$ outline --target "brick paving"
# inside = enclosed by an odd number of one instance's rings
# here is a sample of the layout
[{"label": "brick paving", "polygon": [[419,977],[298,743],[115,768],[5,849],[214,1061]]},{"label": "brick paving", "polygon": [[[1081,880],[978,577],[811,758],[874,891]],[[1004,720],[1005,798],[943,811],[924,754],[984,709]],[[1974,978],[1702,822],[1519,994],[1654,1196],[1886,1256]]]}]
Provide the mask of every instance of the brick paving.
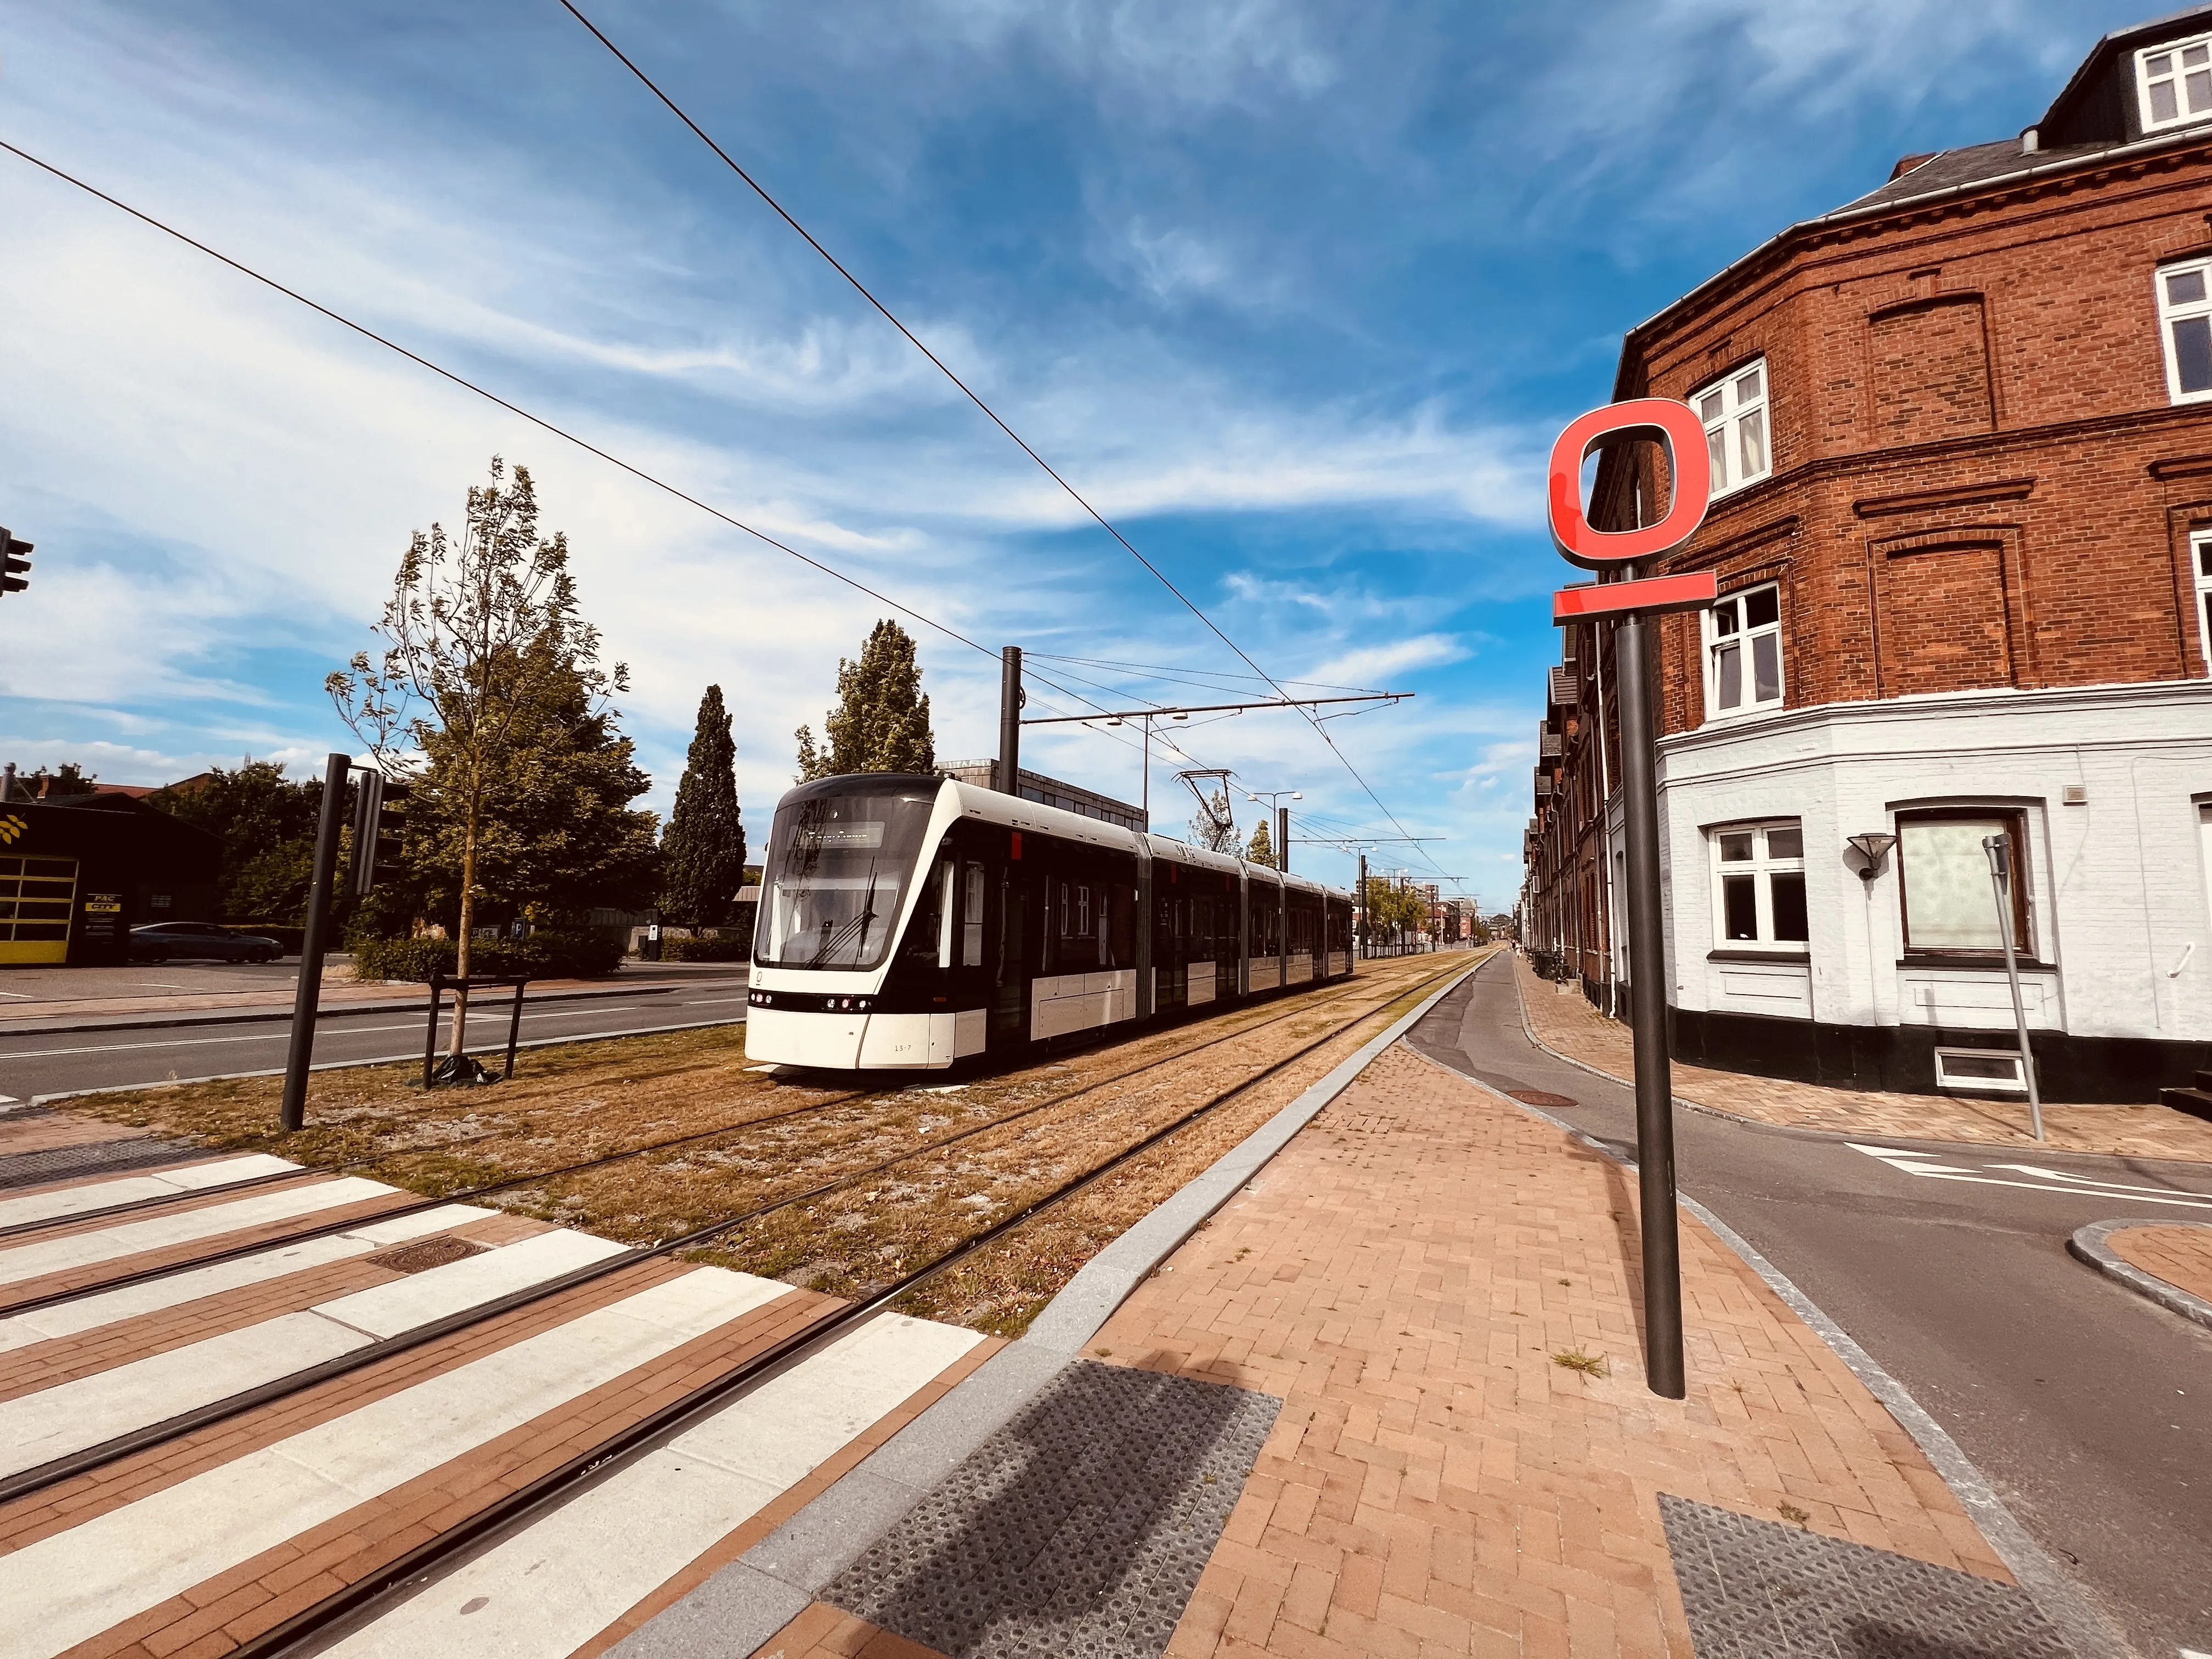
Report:
[{"label": "brick paving", "polygon": [[825,1602],[816,1601],[755,1650],[756,1659],[945,1659],[940,1652],[880,1628]]},{"label": "brick paving", "polygon": [[[98,1119],[50,1109],[39,1108],[12,1110],[0,1115],[0,1157],[128,1139],[150,1138],[159,1133],[152,1128],[118,1126]],[[10,1188],[5,1196],[13,1199],[40,1189],[35,1186]],[[73,1185],[70,1180],[58,1180],[51,1185]]]},{"label": "brick paving", "polygon": [[[1676,1097],[1710,1109],[1765,1123],[1837,1133],[2034,1147],[2027,1103],[1842,1089],[1698,1066],[1675,1061],[1673,1075]],[[2173,1160],[2212,1161],[2212,1124],[2159,1105],[2045,1103],[2043,1107],[2047,1149]],[[1626,1024],[1607,1018],[1571,983],[1565,993],[1540,979],[1517,951],[1513,958],[1529,1024],[1544,1045],[1625,1081],[1633,1076],[1632,1041]]]},{"label": "brick paving", "polygon": [[2212,1303],[2212,1225],[2176,1224],[2127,1228],[2108,1235],[2106,1245],[2129,1264],[2208,1303]]},{"label": "brick paving", "polygon": [[[1632,1283],[1638,1237],[1633,1180],[1616,1164],[1401,1046],[1390,1051],[1127,1302],[1085,1351],[1092,1357],[1267,1391],[1286,1403],[1167,1651],[1178,1656],[1588,1656],[1687,1659],[1692,1650],[1656,1500],[1662,1492],[2009,1583],[2009,1574],[1915,1444],[1856,1377],[1741,1261],[1686,1215],[1681,1232],[1689,1397],[1662,1401],[1644,1389]],[[786,1655],[873,1652],[854,1628],[800,1620]]]}]

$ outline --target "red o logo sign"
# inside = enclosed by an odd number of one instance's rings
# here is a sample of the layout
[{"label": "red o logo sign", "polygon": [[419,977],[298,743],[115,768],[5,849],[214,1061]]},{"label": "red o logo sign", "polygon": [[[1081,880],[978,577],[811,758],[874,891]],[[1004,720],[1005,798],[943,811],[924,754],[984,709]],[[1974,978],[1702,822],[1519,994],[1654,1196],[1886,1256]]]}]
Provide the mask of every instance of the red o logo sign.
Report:
[{"label": "red o logo sign", "polygon": [[[1565,560],[1585,569],[1605,570],[1657,557],[1687,541],[1701,524],[1711,501],[1711,465],[1705,432],[1692,410],[1680,401],[1656,398],[1630,400],[1602,407],[1577,418],[1561,433],[1551,453],[1548,477],[1548,517],[1556,548]],[[1601,439],[1621,434],[1660,441],[1667,449],[1673,485],[1670,509],[1658,523],[1627,532],[1601,532],[1589,526],[1582,505],[1580,478],[1583,462]]]}]

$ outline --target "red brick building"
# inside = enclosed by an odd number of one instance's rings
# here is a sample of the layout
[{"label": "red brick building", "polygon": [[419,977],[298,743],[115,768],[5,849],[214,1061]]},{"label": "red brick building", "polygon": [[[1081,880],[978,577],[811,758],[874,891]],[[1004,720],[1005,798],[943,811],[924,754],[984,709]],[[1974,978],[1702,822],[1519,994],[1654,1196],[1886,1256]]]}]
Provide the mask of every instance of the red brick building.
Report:
[{"label": "red brick building", "polygon": [[[1721,604],[1660,623],[1662,832],[1668,890],[1669,1000],[1679,1052],[1691,1058],[1869,1087],[2019,1089],[1999,927],[2023,956],[2039,1067],[2053,1097],[2143,1099],[2212,1064],[2212,6],[2106,37],[2037,124],[2014,138],[1905,159],[1866,198],[1784,231],[1629,333],[1613,394],[1680,398],[1705,421],[1714,459],[1715,502],[1698,535],[1662,568],[1716,571]],[[1590,623],[1566,629],[1543,731],[1523,907],[1528,941],[1608,1002],[1625,963],[1613,905],[1622,854],[1610,640]],[[1616,529],[1651,520],[1666,485],[1651,451],[1611,450],[1599,464],[1592,521]],[[2004,836],[2023,874],[2011,918],[2000,917],[1980,846]]]}]

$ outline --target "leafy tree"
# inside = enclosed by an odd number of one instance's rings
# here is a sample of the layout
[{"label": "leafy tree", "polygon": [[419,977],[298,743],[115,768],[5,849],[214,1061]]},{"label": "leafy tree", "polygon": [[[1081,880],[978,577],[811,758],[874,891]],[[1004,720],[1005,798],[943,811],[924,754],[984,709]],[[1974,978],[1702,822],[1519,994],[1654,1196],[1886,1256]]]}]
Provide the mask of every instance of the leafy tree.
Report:
[{"label": "leafy tree", "polygon": [[42,766],[33,771],[19,772],[14,785],[16,799],[59,799],[90,793],[97,775],[85,772],[77,763],[64,763],[51,771]]},{"label": "leafy tree", "polygon": [[225,921],[297,926],[304,923],[322,791],[320,779],[295,782],[286,776],[283,764],[248,759],[236,770],[213,769],[184,787],[165,787],[148,798],[149,804],[216,836],[221,847],[217,882],[220,914]]},{"label": "leafy tree", "polygon": [[1234,852],[1236,835],[1231,799],[1224,786],[1209,797],[1201,797],[1200,806],[1188,823],[1193,844],[1214,852]]},{"label": "leafy tree", "polygon": [[818,750],[809,726],[797,729],[799,781],[862,772],[928,773],[936,768],[928,697],[922,693],[915,641],[895,620],[880,620],[869,636],[857,661],[840,660],[837,685],[840,704],[825,716],[825,746]]},{"label": "leafy tree", "polygon": [[1247,860],[1255,864],[1273,867],[1276,862],[1269,827],[1266,817],[1263,814],[1256,823],[1245,854]]},{"label": "leafy tree", "polygon": [[[547,767],[543,751],[567,719],[572,741],[596,720],[611,734],[611,694],[628,689],[625,665],[599,666],[599,633],[581,619],[564,535],[539,538],[534,488],[527,468],[517,465],[510,484],[501,459],[492,458],[490,483],[468,489],[463,534],[456,544],[439,523],[411,538],[377,631],[385,645],[377,660],[362,652],[325,684],[341,716],[387,770],[432,785],[423,806],[444,821],[428,839],[434,861],[452,857],[457,931],[457,974],[466,978],[481,883],[494,866],[518,884],[537,851],[496,837],[487,839],[501,790],[524,788],[541,805],[562,799],[561,766]],[[574,751],[633,775],[626,741],[614,740]],[[468,1000],[465,990],[456,995],[450,1049],[456,1060],[464,1053]]]},{"label": "leafy tree", "polygon": [[1429,912],[1425,897],[1419,891],[1383,877],[1369,877],[1366,905],[1370,932],[1400,933],[1423,927]]},{"label": "leafy tree", "polygon": [[663,835],[664,884],[659,904],[664,913],[691,927],[720,927],[727,921],[744,872],[746,843],[735,778],[732,723],[719,684],[710,684],[704,692],[671,818]]}]

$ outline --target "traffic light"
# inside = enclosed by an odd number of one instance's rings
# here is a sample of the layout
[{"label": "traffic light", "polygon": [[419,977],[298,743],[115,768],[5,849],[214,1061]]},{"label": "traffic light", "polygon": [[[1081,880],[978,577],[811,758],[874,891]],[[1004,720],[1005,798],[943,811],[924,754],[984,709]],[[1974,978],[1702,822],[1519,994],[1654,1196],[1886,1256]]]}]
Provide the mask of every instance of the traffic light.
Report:
[{"label": "traffic light", "polygon": [[390,781],[376,770],[362,770],[357,776],[349,888],[356,896],[366,896],[374,890],[379,871],[395,868],[400,860],[405,811],[410,787],[405,782]]},{"label": "traffic light", "polygon": [[30,554],[34,550],[33,544],[14,538],[7,530],[0,527],[0,595],[24,591],[28,586],[31,571]]}]

